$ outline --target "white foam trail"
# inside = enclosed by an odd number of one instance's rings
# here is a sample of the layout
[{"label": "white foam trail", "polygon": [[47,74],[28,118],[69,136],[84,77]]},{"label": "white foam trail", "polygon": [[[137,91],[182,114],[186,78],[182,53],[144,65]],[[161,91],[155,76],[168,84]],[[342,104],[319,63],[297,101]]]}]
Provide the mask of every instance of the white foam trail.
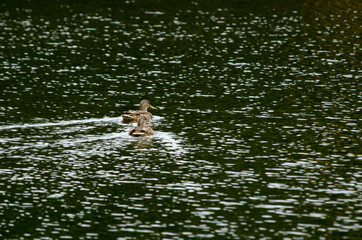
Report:
[{"label": "white foam trail", "polygon": [[[122,123],[122,117],[105,117],[101,118],[94,118],[78,120],[74,120],[42,123],[26,124],[19,124],[3,126],[0,126],[0,130],[35,128],[58,127],[62,129],[52,129],[46,133],[56,136],[60,135],[64,132],[68,133],[77,132],[79,126],[83,129],[88,126],[81,126],[90,123],[114,122],[119,125],[117,132],[94,134],[96,135],[81,135],[75,138],[59,139],[58,140],[52,139],[39,139],[38,144],[25,145],[20,147],[24,150],[28,148],[42,148],[51,145],[57,145],[62,146],[65,148],[76,146],[84,143],[87,146],[93,146],[102,149],[102,146],[107,146],[113,143],[118,145],[116,146],[123,146],[143,139],[134,138],[128,135],[128,132],[131,127],[137,123],[127,124]],[[162,142],[165,148],[169,150],[172,154],[180,155],[185,152],[185,148],[179,136],[176,135],[170,132],[160,132],[156,130],[155,135],[145,138],[152,141],[154,140]],[[22,139],[12,138],[0,138],[0,142],[5,144],[10,141],[16,141],[14,140],[22,141]],[[154,116],[153,122],[160,122],[165,118],[158,116]],[[98,126],[91,126],[95,128]]]},{"label": "white foam trail", "polygon": [[[54,122],[43,123],[25,124],[20,124],[8,125],[0,126],[0,131],[3,130],[13,129],[22,128],[38,128],[47,127],[60,126],[64,126],[82,124],[92,123],[101,122],[120,122],[122,121],[122,117],[105,117],[101,118],[94,118],[78,120],[73,120]],[[153,119],[155,121],[159,121],[163,119],[163,117],[158,116],[154,116]]]},{"label": "white foam trail", "polygon": [[0,126],[0,131],[3,130],[13,129],[20,128],[38,128],[47,127],[60,126],[64,126],[82,124],[100,122],[121,122],[122,118],[123,117],[106,117],[102,118],[93,118],[80,120],[76,120],[62,121],[50,123],[44,123],[24,124],[18,124],[10,125]]},{"label": "white foam trail", "polygon": [[155,132],[155,137],[158,138],[164,142],[168,149],[172,150],[174,152],[172,153],[180,154],[184,152],[185,152],[185,150],[181,143],[181,142],[178,138],[177,140],[177,136],[172,133],[166,132]]},{"label": "white foam trail", "polygon": [[90,142],[105,140],[109,140],[117,138],[130,138],[130,135],[129,137],[128,132],[122,132],[120,133],[110,133],[102,135],[96,136],[86,136],[82,138],[74,139],[64,139],[60,141],[56,142],[59,144],[68,146],[73,145]]}]

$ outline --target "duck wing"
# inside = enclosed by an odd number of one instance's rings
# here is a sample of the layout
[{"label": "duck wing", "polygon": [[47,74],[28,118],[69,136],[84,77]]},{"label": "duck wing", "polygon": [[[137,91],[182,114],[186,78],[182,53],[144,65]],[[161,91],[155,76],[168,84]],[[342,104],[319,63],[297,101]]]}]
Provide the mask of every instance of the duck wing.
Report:
[{"label": "duck wing", "polygon": [[129,134],[130,135],[132,135],[135,131],[137,127],[134,127],[130,129]]}]

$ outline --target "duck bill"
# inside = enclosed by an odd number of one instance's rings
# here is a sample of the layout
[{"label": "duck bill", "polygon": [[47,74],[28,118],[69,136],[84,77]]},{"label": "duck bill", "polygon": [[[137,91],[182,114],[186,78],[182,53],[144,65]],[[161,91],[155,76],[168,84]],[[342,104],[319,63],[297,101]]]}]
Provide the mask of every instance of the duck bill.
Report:
[{"label": "duck bill", "polygon": [[149,108],[152,109],[156,109],[156,108],[150,105],[149,104]]},{"label": "duck bill", "polygon": [[149,122],[146,122],[146,124],[151,125],[153,125]]}]

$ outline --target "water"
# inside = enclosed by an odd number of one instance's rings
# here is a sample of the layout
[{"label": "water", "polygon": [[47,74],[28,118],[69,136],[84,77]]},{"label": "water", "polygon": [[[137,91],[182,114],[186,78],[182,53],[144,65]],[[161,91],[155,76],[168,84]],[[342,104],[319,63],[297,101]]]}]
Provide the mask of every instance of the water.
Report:
[{"label": "water", "polygon": [[[358,1],[341,1],[327,2],[321,0],[312,2],[288,1],[217,1],[210,4],[195,2],[165,2],[127,1],[123,3],[79,2],[65,2],[59,5],[34,1],[19,3],[11,1],[0,2],[0,64],[2,71],[0,80],[0,238],[7,239],[274,239],[360,239],[362,226],[361,207],[361,94],[359,58],[360,43],[359,16],[362,8]],[[135,108],[145,97],[158,109],[152,110],[154,137],[132,138],[127,133],[134,124],[123,124],[121,116],[123,111]]]}]

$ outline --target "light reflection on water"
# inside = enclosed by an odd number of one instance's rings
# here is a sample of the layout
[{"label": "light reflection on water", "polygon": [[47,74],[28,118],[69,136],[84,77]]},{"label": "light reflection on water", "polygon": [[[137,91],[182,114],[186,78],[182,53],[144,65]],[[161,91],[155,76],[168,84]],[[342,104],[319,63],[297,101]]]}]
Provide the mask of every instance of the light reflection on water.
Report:
[{"label": "light reflection on water", "polygon": [[[360,117],[360,90],[357,53],[359,46],[358,10],[347,1],[336,8],[330,5],[319,8],[320,1],[296,6],[276,6],[265,9],[265,3],[250,7],[226,1],[216,9],[195,2],[183,8],[154,5],[130,8],[129,4],[138,4],[131,1],[109,8],[99,6],[100,12],[91,4],[82,7],[64,4],[56,14],[33,5],[13,7],[7,3],[1,3],[5,10],[0,14],[0,39],[8,41],[0,46],[0,65],[4,70],[0,80],[0,179],[0,216],[0,238],[68,238],[91,239],[126,238],[157,238],[180,239],[194,238],[257,239],[290,238],[332,238],[357,239],[362,226],[359,212],[361,186]],[[156,107],[152,121],[155,135],[147,138],[133,138],[127,133],[134,124],[123,124],[120,116],[123,110],[135,109],[142,98],[148,98]]]}]

